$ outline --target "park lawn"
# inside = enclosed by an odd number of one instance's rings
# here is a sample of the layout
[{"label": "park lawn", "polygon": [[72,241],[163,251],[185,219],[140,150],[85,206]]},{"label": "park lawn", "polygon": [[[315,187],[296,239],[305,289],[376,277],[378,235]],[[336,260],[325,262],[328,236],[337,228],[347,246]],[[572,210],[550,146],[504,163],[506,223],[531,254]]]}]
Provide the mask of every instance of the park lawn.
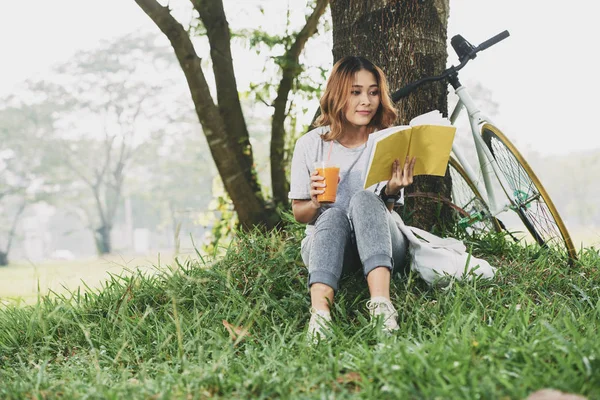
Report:
[{"label": "park lawn", "polygon": [[298,253],[300,234],[294,231],[282,234],[249,234],[234,241],[223,256],[213,260],[199,257],[172,265],[170,270],[156,274],[138,273],[121,277],[114,276],[97,292],[42,299],[32,306],[0,308],[0,398],[94,398],[111,399],[282,398],[523,399],[540,388],[551,388],[600,399],[600,257],[595,249],[583,249],[580,261],[570,269],[559,258],[535,248],[515,245],[496,235],[468,242],[476,255],[483,256],[500,269],[494,281],[455,282],[447,289],[429,289],[416,276],[394,277],[392,299],[399,312],[400,331],[392,337],[380,337],[369,323],[365,303],[369,298],[362,276],[345,278],[335,304],[333,338],[312,347],[304,341],[309,312],[305,270]]},{"label": "park lawn", "polygon": [[[120,275],[133,273],[138,270],[150,273],[154,273],[165,270],[166,266],[173,263],[173,252],[159,252],[143,256],[139,255],[127,255],[115,254],[71,260],[51,260],[40,262],[17,261],[5,267],[0,267],[0,304],[29,305],[35,304],[40,296],[51,295],[55,292],[61,294],[68,293],[79,289],[84,291],[95,290],[110,278],[110,274]],[[179,254],[179,259],[185,259],[191,255],[187,254]]]}]

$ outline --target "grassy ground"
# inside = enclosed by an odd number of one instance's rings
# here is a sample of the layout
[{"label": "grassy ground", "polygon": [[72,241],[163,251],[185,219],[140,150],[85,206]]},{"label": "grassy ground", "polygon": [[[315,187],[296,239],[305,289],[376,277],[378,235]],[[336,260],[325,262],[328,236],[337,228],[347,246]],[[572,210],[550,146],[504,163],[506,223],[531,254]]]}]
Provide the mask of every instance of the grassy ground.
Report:
[{"label": "grassy ground", "polygon": [[334,338],[311,348],[304,340],[309,307],[306,285],[306,273],[298,254],[299,234],[279,235],[251,235],[238,239],[219,260],[196,259],[172,265],[169,271],[157,274],[140,273],[110,279],[99,292],[41,299],[39,303],[25,307],[5,307],[0,310],[0,398],[178,399],[183,398],[292,398],[523,399],[536,390],[548,387],[600,399],[600,257],[595,250],[584,250],[577,265],[569,269],[557,258],[509,243],[496,235],[473,243],[475,254],[482,255],[500,268],[495,281],[455,282],[448,290],[429,289],[415,276],[393,278],[393,301],[399,312],[400,332],[393,337],[381,338],[369,323],[365,307],[368,294],[362,277],[345,278],[334,308]]},{"label": "grassy ground", "polygon": [[[144,256],[134,256],[114,254],[100,257],[92,257],[74,260],[61,260],[47,261],[36,263],[24,261],[17,261],[5,267],[0,267],[0,304],[30,305],[38,302],[38,297],[54,293],[64,294],[78,289],[85,290],[95,289],[101,286],[103,282],[110,278],[110,274],[130,274],[138,270],[150,273],[155,273],[164,269],[173,263],[173,253],[155,253]],[[186,259],[191,254],[185,254],[178,256],[182,259]]]}]

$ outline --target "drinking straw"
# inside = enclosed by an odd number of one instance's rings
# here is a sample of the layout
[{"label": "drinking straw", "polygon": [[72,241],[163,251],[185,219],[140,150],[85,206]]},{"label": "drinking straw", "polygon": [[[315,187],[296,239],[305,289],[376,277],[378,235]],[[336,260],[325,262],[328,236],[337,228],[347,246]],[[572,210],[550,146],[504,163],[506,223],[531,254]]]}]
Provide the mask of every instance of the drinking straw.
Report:
[{"label": "drinking straw", "polygon": [[330,141],[330,144],[327,157],[327,164],[329,164],[330,160],[330,158],[332,150],[333,141],[334,140]]}]

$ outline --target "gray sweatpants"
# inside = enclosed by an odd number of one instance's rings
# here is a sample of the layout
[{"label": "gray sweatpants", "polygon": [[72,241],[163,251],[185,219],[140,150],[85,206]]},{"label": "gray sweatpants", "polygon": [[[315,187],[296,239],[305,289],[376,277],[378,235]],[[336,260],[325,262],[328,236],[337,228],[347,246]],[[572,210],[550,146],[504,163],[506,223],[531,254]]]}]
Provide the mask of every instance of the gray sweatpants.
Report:
[{"label": "gray sweatpants", "polygon": [[309,286],[315,283],[323,283],[337,291],[340,278],[343,273],[354,271],[362,266],[365,278],[376,267],[386,267],[393,271],[395,266],[403,267],[405,260],[407,248],[407,240],[397,227],[383,201],[373,192],[363,190],[355,194],[350,201],[348,213],[338,208],[329,208],[320,215],[315,223],[315,228],[310,236],[303,241],[301,251],[302,258],[309,270]]}]

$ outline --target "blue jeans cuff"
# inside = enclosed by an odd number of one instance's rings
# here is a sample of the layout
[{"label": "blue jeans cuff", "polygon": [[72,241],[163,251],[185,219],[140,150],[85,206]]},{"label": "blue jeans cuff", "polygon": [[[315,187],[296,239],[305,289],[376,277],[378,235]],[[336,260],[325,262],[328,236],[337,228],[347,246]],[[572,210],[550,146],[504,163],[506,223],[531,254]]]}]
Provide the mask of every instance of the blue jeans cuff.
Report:
[{"label": "blue jeans cuff", "polygon": [[393,259],[387,255],[382,254],[376,255],[370,257],[363,262],[363,268],[365,277],[374,269],[378,267],[384,267],[388,268],[392,273],[393,269]]},{"label": "blue jeans cuff", "polygon": [[313,283],[320,283],[324,284],[333,288],[334,292],[337,292],[338,288],[339,279],[333,274],[327,271],[321,270],[317,270],[319,271],[314,271],[309,273],[308,284],[309,288]]}]

